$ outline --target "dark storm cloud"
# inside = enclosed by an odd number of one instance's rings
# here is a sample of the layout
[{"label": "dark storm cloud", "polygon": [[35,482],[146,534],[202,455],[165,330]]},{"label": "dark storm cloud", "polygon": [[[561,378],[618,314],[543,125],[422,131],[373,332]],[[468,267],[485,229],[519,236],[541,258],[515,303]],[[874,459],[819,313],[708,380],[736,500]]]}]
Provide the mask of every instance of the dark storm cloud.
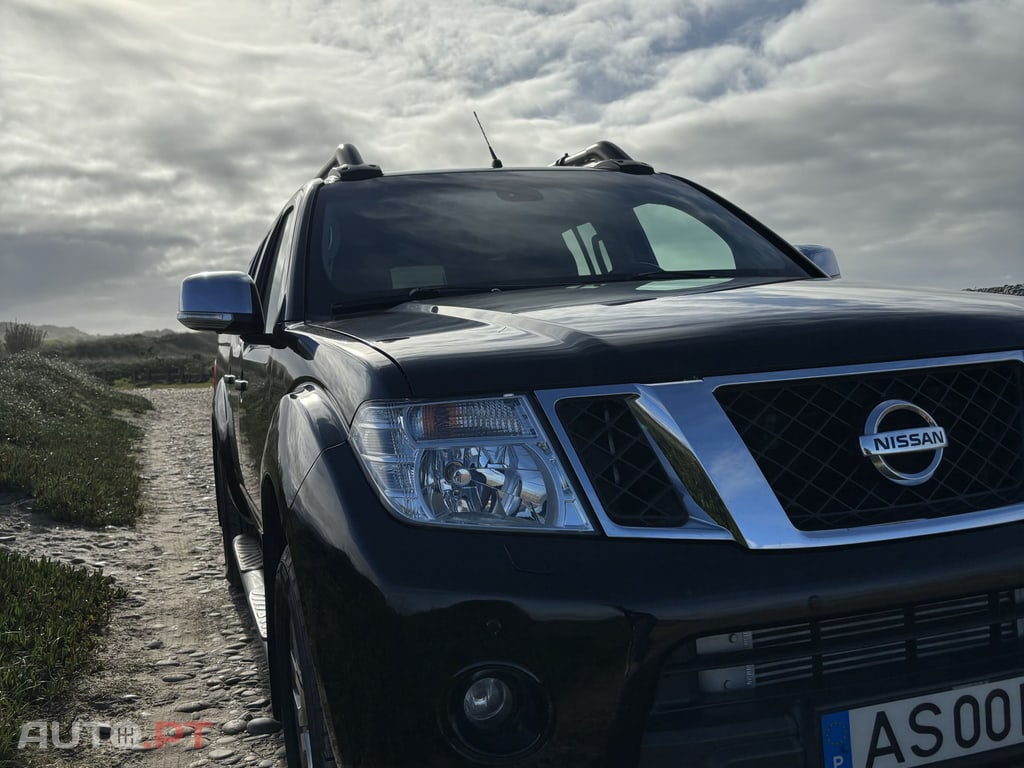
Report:
[{"label": "dark storm cloud", "polygon": [[5,277],[0,283],[0,306],[23,301],[26,293],[38,300],[47,300],[64,296],[71,297],[80,292],[94,292],[113,278],[131,280],[145,279],[152,274],[152,265],[168,251],[195,248],[195,239],[164,234],[109,230],[93,232],[82,231],[21,234],[8,232],[0,232],[3,249],[0,253],[0,272]]}]

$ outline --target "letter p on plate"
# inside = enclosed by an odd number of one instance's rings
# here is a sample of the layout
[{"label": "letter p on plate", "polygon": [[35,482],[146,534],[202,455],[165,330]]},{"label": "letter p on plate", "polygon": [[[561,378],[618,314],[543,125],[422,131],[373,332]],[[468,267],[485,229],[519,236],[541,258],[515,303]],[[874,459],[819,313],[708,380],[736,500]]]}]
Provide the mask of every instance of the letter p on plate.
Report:
[{"label": "letter p on plate", "polygon": [[845,768],[845,757],[841,755],[834,755],[832,762],[832,768]]}]

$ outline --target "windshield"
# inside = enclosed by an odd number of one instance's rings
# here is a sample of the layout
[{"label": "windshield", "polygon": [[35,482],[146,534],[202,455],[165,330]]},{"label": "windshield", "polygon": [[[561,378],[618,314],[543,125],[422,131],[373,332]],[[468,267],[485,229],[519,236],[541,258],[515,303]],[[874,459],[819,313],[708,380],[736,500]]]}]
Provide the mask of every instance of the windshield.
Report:
[{"label": "windshield", "polygon": [[728,210],[689,185],[670,177],[587,170],[553,170],[456,172],[397,176],[329,185],[320,189],[315,209],[307,273],[307,315],[317,317],[411,298],[466,292],[632,280],[772,277],[784,280],[809,276],[806,271],[776,246]]}]

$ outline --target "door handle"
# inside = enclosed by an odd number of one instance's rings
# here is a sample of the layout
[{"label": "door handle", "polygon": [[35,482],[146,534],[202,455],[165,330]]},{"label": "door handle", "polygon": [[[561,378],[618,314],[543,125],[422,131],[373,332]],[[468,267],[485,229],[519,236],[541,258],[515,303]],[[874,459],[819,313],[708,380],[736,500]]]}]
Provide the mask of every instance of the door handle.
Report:
[{"label": "door handle", "polygon": [[236,380],[236,376],[232,374],[223,374],[222,378],[226,385],[232,385]]},{"label": "door handle", "polygon": [[242,392],[246,391],[248,384],[247,380],[239,379],[235,381],[235,385],[238,390]]}]

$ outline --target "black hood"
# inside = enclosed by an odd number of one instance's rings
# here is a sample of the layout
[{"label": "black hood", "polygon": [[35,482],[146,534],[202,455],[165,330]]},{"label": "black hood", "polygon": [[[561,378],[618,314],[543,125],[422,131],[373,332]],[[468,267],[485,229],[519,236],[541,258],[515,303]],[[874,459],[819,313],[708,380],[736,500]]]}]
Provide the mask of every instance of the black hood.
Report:
[{"label": "black hood", "polygon": [[[697,290],[664,290],[668,284],[617,284],[483,294],[409,302],[388,310],[346,317],[324,325],[330,330],[365,342],[393,360],[403,371],[413,396],[427,397],[605,384],[665,382],[718,375],[924,358],[1024,348],[1024,299],[1006,296],[961,292],[925,292],[824,280],[802,280],[788,283],[705,286]],[[327,333],[319,341],[330,344]]]}]

